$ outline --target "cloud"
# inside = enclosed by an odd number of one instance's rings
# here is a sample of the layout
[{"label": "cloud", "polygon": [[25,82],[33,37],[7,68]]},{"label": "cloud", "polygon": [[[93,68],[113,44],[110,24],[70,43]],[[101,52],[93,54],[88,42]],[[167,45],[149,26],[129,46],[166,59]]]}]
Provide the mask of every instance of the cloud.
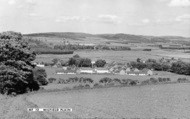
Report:
[{"label": "cloud", "polygon": [[28,15],[31,17],[35,17],[39,15],[36,13],[29,13]]},{"label": "cloud", "polygon": [[26,0],[26,2],[31,4],[35,3],[35,0]]},{"label": "cloud", "polygon": [[190,14],[186,14],[176,17],[176,19],[175,20],[179,22],[190,22]]},{"label": "cloud", "polygon": [[55,21],[56,22],[68,22],[72,21],[83,22],[87,21],[88,17],[74,16],[60,16],[56,18]]},{"label": "cloud", "polygon": [[121,18],[115,15],[110,15],[106,14],[108,15],[99,15],[98,17],[98,21],[101,22],[108,23],[117,24],[121,23]]},{"label": "cloud", "polygon": [[12,5],[16,4],[16,0],[9,0],[8,3],[8,4]]},{"label": "cloud", "polygon": [[144,19],[143,18],[142,23],[146,23],[145,24],[150,22],[150,20],[148,19]]},{"label": "cloud", "polygon": [[168,5],[172,7],[186,7],[190,6],[190,0],[171,0],[169,4]]}]

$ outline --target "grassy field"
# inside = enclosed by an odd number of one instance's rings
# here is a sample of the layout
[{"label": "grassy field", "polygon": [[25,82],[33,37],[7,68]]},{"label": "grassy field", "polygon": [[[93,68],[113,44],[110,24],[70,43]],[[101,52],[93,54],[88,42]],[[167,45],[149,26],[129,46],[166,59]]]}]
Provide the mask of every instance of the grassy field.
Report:
[{"label": "grassy field", "polygon": [[44,111],[45,115],[50,115],[57,118],[63,118],[61,117],[70,118],[118,118],[154,118],[181,119],[188,119],[190,116],[190,98],[189,96],[190,84],[168,84],[164,85],[154,85],[135,87],[123,87],[99,89],[95,89],[91,90],[92,89],[77,90],[61,92],[41,93],[32,95],[27,98],[30,102],[35,103],[38,107],[49,108],[71,108],[74,110],[71,112],[45,112]]},{"label": "grassy field", "polygon": [[184,53],[180,51],[170,51],[158,49],[155,49],[149,52],[147,51],[132,50],[130,51],[87,51],[89,50],[83,51],[75,51],[74,54],[62,55],[37,55],[37,57],[35,61],[40,62],[50,62],[53,60],[51,59],[58,58],[64,60],[68,60],[68,59],[76,54],[80,55],[81,57],[85,57],[89,58],[93,60],[102,59],[106,60],[108,62],[116,61],[117,62],[124,62],[126,63],[132,61],[136,61],[137,58],[140,58],[144,60],[151,58],[155,59],[159,59],[163,57],[169,58],[173,57],[177,59],[179,58],[183,60],[184,61],[190,62],[190,54]]}]

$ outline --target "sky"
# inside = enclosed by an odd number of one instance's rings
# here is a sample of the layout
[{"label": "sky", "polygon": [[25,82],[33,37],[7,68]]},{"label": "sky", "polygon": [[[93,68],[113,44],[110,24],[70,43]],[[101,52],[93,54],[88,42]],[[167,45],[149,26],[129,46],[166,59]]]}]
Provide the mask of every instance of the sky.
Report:
[{"label": "sky", "polygon": [[164,36],[168,35],[173,36],[181,36],[190,37],[190,0],[0,0],[0,32],[7,31],[14,31],[24,33],[53,32],[82,32],[95,34],[112,33],[121,33],[132,34],[145,35]]}]

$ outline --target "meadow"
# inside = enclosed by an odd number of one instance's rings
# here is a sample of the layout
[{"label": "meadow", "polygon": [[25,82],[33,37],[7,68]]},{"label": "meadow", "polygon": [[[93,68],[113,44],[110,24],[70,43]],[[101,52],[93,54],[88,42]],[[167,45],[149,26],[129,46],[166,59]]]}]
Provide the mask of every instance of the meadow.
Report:
[{"label": "meadow", "polygon": [[185,84],[181,83],[182,84],[174,84],[156,85],[138,86],[132,87],[102,88],[96,89],[90,90],[92,89],[76,90],[66,91],[43,93],[39,93],[28,96],[27,100],[35,104],[39,107],[48,108],[72,108],[72,112],[44,112],[44,115],[51,117],[60,118],[120,118],[158,118],[177,119],[182,118],[186,119],[190,117],[190,99],[189,95],[190,85],[189,83]]},{"label": "meadow", "polygon": [[187,62],[190,62],[190,54],[184,53],[180,51],[174,50],[171,51],[169,50],[154,49],[151,51],[134,50],[128,51],[95,51],[91,50],[75,51],[74,54],[60,55],[45,54],[41,55],[37,55],[36,62],[51,62],[54,58],[58,58],[67,61],[68,59],[76,54],[80,55],[78,56],[89,58],[95,61],[95,60],[99,59],[103,59],[107,61],[108,62],[116,61],[117,62],[127,63],[131,61],[136,61],[137,58],[141,58],[142,60],[146,60],[151,58],[154,59],[160,59],[163,57],[167,58],[171,58],[173,57],[176,59],[180,59]]}]

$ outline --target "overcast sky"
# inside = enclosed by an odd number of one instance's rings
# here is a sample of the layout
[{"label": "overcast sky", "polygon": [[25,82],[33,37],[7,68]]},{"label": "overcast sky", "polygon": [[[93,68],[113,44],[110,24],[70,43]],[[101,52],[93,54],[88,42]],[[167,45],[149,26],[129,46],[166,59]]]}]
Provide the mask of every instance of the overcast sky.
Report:
[{"label": "overcast sky", "polygon": [[81,32],[97,34],[98,33],[126,33],[130,34],[151,35],[175,35],[186,36],[190,37],[190,0],[0,0],[0,32],[10,30],[19,32],[23,33],[46,32]]}]

